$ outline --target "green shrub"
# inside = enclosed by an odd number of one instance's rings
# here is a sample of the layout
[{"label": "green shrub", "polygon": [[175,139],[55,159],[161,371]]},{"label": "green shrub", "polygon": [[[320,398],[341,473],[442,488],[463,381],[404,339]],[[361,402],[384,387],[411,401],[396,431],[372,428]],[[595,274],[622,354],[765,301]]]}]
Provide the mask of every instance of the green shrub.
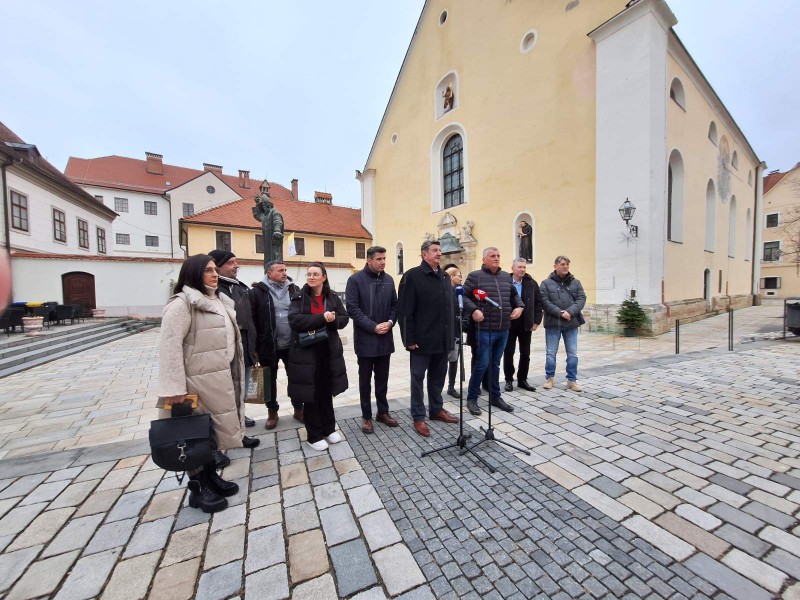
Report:
[{"label": "green shrub", "polygon": [[632,329],[637,329],[643,326],[647,320],[646,314],[635,298],[630,298],[623,301],[617,313],[617,322],[625,328]]}]

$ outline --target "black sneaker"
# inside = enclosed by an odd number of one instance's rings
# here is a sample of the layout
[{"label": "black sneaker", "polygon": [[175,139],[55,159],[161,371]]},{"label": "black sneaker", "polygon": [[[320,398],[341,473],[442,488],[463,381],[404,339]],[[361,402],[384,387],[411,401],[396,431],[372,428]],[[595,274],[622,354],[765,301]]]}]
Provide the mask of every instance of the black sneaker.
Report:
[{"label": "black sneaker", "polygon": [[459,398],[459,394],[458,393],[455,389],[454,387],[449,387],[447,390],[447,394],[452,397],[455,398]]},{"label": "black sneaker", "polygon": [[467,406],[468,410],[472,415],[477,416],[481,415],[482,413],[481,409],[478,407],[477,400],[467,400]]},{"label": "black sneaker", "polygon": [[253,448],[257,447],[260,443],[260,439],[256,437],[243,436],[242,443],[243,443],[243,447],[248,448]]},{"label": "black sneaker", "polygon": [[249,417],[245,416],[244,423],[245,421],[245,427],[254,427],[256,423],[255,424],[255,420]]}]

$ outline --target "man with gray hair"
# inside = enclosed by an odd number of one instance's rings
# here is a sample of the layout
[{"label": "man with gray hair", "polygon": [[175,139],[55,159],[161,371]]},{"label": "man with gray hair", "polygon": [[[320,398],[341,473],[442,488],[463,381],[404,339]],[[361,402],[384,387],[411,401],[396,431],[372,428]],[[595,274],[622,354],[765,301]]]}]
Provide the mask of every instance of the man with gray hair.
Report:
[{"label": "man with gray hair", "polygon": [[586,295],[580,282],[570,272],[570,258],[561,255],[555,258],[554,270],[540,286],[543,304],[546,345],[546,358],[545,367],[546,381],[542,389],[553,389],[556,364],[556,356],[561,338],[563,337],[567,356],[566,364],[567,382],[567,389],[580,393],[583,389],[577,382],[578,356],[577,352],[579,327],[584,323],[581,311],[585,307]]},{"label": "man with gray hair", "polygon": [[503,359],[503,364],[505,379],[505,391],[513,391],[515,345],[519,341],[519,361],[517,371],[517,385],[519,389],[533,392],[536,388],[527,382],[530,360],[530,349],[532,333],[538,328],[542,320],[543,311],[539,285],[530,275],[526,273],[527,259],[523,257],[517,257],[512,264],[512,283],[525,304],[522,317],[511,321]]}]

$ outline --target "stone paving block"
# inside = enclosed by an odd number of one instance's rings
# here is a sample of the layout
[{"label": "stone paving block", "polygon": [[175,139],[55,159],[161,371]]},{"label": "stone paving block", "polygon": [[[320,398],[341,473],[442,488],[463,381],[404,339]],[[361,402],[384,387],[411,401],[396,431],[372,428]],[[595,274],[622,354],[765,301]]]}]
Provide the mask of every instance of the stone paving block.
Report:
[{"label": "stone paving block", "polygon": [[687,487],[685,487],[675,492],[675,496],[699,508],[706,508],[716,502],[716,499],[703,493]]},{"label": "stone paving block", "polygon": [[81,549],[85,547],[99,526],[103,519],[104,515],[93,515],[72,520],[62,529],[45,550],[42,555],[44,557],[52,556],[75,549]]},{"label": "stone paving block", "polygon": [[167,517],[159,520],[141,524],[136,528],[132,538],[126,548],[124,556],[125,559],[163,549],[166,545],[172,527],[173,521],[173,517]]},{"label": "stone paving block", "polygon": [[118,559],[121,549],[115,549],[81,558],[71,570],[66,580],[59,590],[55,600],[83,600],[98,596]]},{"label": "stone paving block", "polygon": [[369,588],[377,583],[377,578],[370,559],[369,553],[362,539],[358,539],[338,545],[329,550],[340,596],[349,596],[359,591]]},{"label": "stone paving block", "polygon": [[370,512],[383,508],[383,504],[373,486],[370,484],[347,490],[347,493],[354,512],[359,517]]},{"label": "stone paving block", "polygon": [[[301,584],[295,587],[292,593],[292,600],[337,600],[339,597],[337,593],[333,577],[328,572],[326,574]],[[386,600],[381,590],[380,596],[381,600]]]},{"label": "stone paving block", "polygon": [[20,498],[8,498],[0,501],[0,519],[19,502]]},{"label": "stone paving block", "polygon": [[336,461],[333,465],[340,476],[353,471],[362,470],[361,466],[358,461],[354,458],[348,458],[348,459]]},{"label": "stone paving block", "polygon": [[223,470],[221,476],[228,481],[234,481],[249,476],[250,464],[250,458],[240,458],[232,460],[230,465]]},{"label": "stone paving block", "polygon": [[200,558],[195,558],[188,561],[162,568],[157,572],[153,582],[153,586],[148,596],[148,600],[190,600],[193,596],[200,565]]},{"label": "stone paving block", "polygon": [[346,499],[341,484],[337,481],[320,485],[314,487],[314,495],[318,509],[321,510],[346,502]]},{"label": "stone paving block", "polygon": [[[229,507],[233,507],[247,503],[250,494],[249,479],[247,478],[243,478],[232,481],[239,486],[239,491],[235,494],[227,498]],[[188,494],[187,499],[188,501]]]},{"label": "stone paving block", "polygon": [[79,517],[106,512],[114,505],[122,493],[122,489],[114,489],[100,492],[94,491],[81,505],[75,514],[75,517]]},{"label": "stone paving block", "polygon": [[175,516],[180,508],[184,498],[185,490],[186,489],[182,488],[177,490],[157,494],[153,496],[142,519],[143,522],[153,521],[162,518],[170,516]]},{"label": "stone paving block", "polygon": [[103,479],[97,487],[97,491],[104,491],[109,489],[126,488],[138,471],[138,467],[130,467],[124,469],[114,470],[110,471]]},{"label": "stone paving block", "polygon": [[106,523],[131,518],[138,517],[142,510],[149,502],[154,489],[145,489],[123,494],[116,503],[106,519]]},{"label": "stone paving block", "polygon": [[245,573],[249,574],[271,566],[286,561],[286,552],[282,527],[280,523],[251,532],[247,537],[247,557],[245,563]]},{"label": "stone paving block", "polygon": [[335,469],[332,466],[328,468],[325,468],[310,472],[310,480],[312,485],[317,486],[333,482],[338,482],[339,477]]},{"label": "stone paving block", "polygon": [[740,508],[748,502],[748,498],[715,484],[711,484],[706,487],[702,488],[702,492],[705,494],[732,506],[736,508]]},{"label": "stone paving block", "polygon": [[714,532],[715,535],[740,549],[757,558],[761,557],[772,547],[768,543],[730,524],[727,523]]},{"label": "stone paving block", "polygon": [[237,561],[240,563],[244,555],[245,529],[243,525],[220,531],[210,535],[205,554],[203,569],[205,571],[232,561]]},{"label": "stone paving block", "polygon": [[211,518],[211,514],[203,512],[202,510],[193,508],[187,506],[183,506],[178,514],[174,528],[176,531],[186,528],[205,523],[210,523]]},{"label": "stone paving block", "polygon": [[649,519],[652,519],[665,511],[664,507],[635,492],[630,492],[618,498],[617,501]]},{"label": "stone paving block", "polygon": [[720,502],[708,508],[708,512],[718,517],[723,521],[734,525],[750,533],[754,533],[762,528],[766,523],[738,509],[732,507],[725,503]]},{"label": "stone paving block", "polygon": [[279,503],[270,505],[250,510],[247,526],[248,530],[252,530],[282,522],[283,514]]},{"label": "stone paving block", "polygon": [[254,491],[250,496],[250,500],[249,504],[251,509],[272,504],[281,502],[281,491],[279,486],[273,485],[274,486],[267,487]]},{"label": "stone paving block", "polygon": [[773,597],[769,592],[740,575],[726,566],[712,559],[705,554],[699,553],[685,562],[685,566],[699,576],[709,581],[735,599],[748,600],[768,600]]},{"label": "stone paving block", "polygon": [[401,544],[396,545],[383,549],[373,554],[373,559],[379,571],[385,586],[390,595],[397,595],[425,583],[425,578],[408,548]]},{"label": "stone paving block", "polygon": [[289,561],[291,580],[296,583],[315,578],[329,571],[328,554],[323,539],[322,531],[318,528],[289,537]]},{"label": "stone paving block", "polygon": [[285,490],[292,487],[309,483],[308,473],[303,463],[290,464],[292,465],[281,466],[280,471],[281,487]]},{"label": "stone paving block", "polygon": [[722,524],[721,520],[705,511],[690,504],[683,504],[675,508],[675,513],[683,518],[688,520],[707,531],[711,531]]},{"label": "stone paving block", "polygon": [[68,507],[44,512],[40,514],[29,525],[8,547],[9,552],[32,546],[47,544],[70,518],[75,509],[74,507]]},{"label": "stone paving block", "polygon": [[590,481],[600,475],[597,471],[580,462],[569,456],[561,456],[552,460],[553,463],[562,468],[576,477],[586,482]]},{"label": "stone paving block", "polygon": [[134,491],[151,488],[156,488],[164,475],[164,472],[159,470],[152,470],[150,471],[140,471],[133,479],[129,485],[125,488],[125,492],[129,492]]},{"label": "stone paving block", "polygon": [[723,558],[722,562],[733,570],[770,591],[776,593],[780,591],[787,579],[787,575],[768,565],[763,562],[748,555],[734,548]]},{"label": "stone paving block", "polygon": [[195,600],[221,600],[227,598],[237,593],[241,589],[242,583],[242,561],[238,560],[205,572],[201,575],[198,586]]},{"label": "stone paving block", "polygon": [[211,533],[221,530],[244,524],[247,516],[246,506],[243,504],[227,508],[227,509],[213,514],[211,522]]},{"label": "stone paving block", "polygon": [[6,600],[25,600],[49,594],[55,590],[65,575],[78,557],[80,551],[76,550],[71,552],[38,561],[33,563],[6,596]]},{"label": "stone paving block", "polygon": [[571,490],[583,484],[585,482],[581,478],[577,477],[560,466],[552,462],[545,462],[536,466],[537,470],[557,483],[567,489]]},{"label": "stone paving block", "polygon": [[787,529],[793,525],[796,521],[795,517],[787,515],[758,502],[752,501],[740,509],[744,512],[754,516],[759,519],[782,529]]},{"label": "stone paving block", "polygon": [[[397,597],[400,600],[436,600],[436,597],[429,586],[421,586]],[[489,598],[485,594],[483,598]],[[490,586],[487,586],[487,591]]]},{"label": "stone paving block", "polygon": [[785,550],[796,556],[800,556],[800,538],[792,534],[772,526],[766,526],[758,535],[760,538]]},{"label": "stone paving block", "polygon": [[15,508],[8,512],[0,521],[0,536],[14,535],[25,529],[44,509],[47,505],[45,502],[40,504],[21,506]]},{"label": "stone paving block", "polygon": [[133,518],[106,524],[99,528],[84,551],[83,555],[88,555],[123,546],[127,543],[137,522],[137,518]]},{"label": "stone paving block", "polygon": [[622,522],[623,525],[641,537],[666,554],[679,561],[685,560],[695,552],[695,548],[691,545],[669,532],[639,515],[635,515]]},{"label": "stone paving block", "polygon": [[254,479],[269,476],[278,475],[278,464],[277,460],[269,460],[267,461],[257,462],[252,465],[252,475]]},{"label": "stone paving block", "polygon": [[50,510],[54,509],[80,505],[89,495],[97,484],[97,481],[85,481],[87,482],[74,483],[65,488],[48,507]]},{"label": "stone paving block", "polygon": [[24,498],[18,505],[21,506],[43,502],[50,502],[60,494],[68,487],[70,482],[67,480],[62,480],[51,483],[46,483],[39,486]]},{"label": "stone paving block", "polygon": [[744,482],[754,486],[771,494],[781,497],[786,496],[791,490],[791,488],[771,480],[756,476],[757,475],[751,475],[743,479]]},{"label": "stone paving block", "polygon": [[316,528],[320,526],[319,517],[315,504],[311,501],[287,508],[284,511],[285,524],[287,535],[291,535],[307,530]]},{"label": "stone paving block", "polygon": [[373,552],[402,541],[402,538],[393,521],[386,510],[380,510],[363,516],[359,519],[364,536],[371,551]]},{"label": "stone paving block", "polygon": [[714,474],[707,478],[711,482],[743,496],[745,496],[754,489],[754,486],[744,482],[722,474]]},{"label": "stone paving block", "polygon": [[623,481],[623,485],[660,506],[669,510],[680,504],[680,500],[670,493],[653,484],[638,477],[632,477]]},{"label": "stone paving block", "polygon": [[800,600],[800,583],[795,583],[795,584],[787,588],[783,595],[781,596],[782,600]]},{"label": "stone paving block", "polygon": [[27,475],[19,478],[12,484],[4,489],[0,493],[0,499],[5,499],[9,498],[26,496],[34,490],[48,478],[49,473],[38,473],[40,474]]},{"label": "stone paving block", "polygon": [[199,524],[194,526],[174,532],[171,536],[163,559],[161,563],[162,567],[168,566],[186,561],[202,555],[209,529],[208,524]]},{"label": "stone paving block", "polygon": [[287,569],[285,564],[279,564],[267,569],[248,575],[245,581],[245,600],[280,600],[290,597],[287,573]]},{"label": "stone paving block", "polygon": [[359,537],[360,533],[348,504],[342,504],[327,509],[321,510],[319,514],[328,547]]},{"label": "stone paving block", "polygon": [[369,483],[369,479],[363,470],[354,470],[344,474],[339,477],[339,481],[344,489],[348,489],[361,486]]},{"label": "stone paving block", "polygon": [[665,513],[655,520],[656,524],[687,542],[701,551],[716,559],[723,555],[730,547],[730,545],[715,535],[710,533],[694,524],[672,513]]},{"label": "stone paving block", "polygon": [[571,491],[577,496],[601,512],[615,520],[620,521],[632,513],[633,511],[629,508],[606,495],[587,484],[585,484]]},{"label": "stone paving block", "polygon": [[86,481],[103,479],[113,468],[116,463],[115,461],[108,461],[93,464],[86,466],[83,470],[74,480],[75,484]]},{"label": "stone paving block", "polygon": [[307,459],[306,464],[309,472],[312,472],[329,467],[332,467],[333,463],[329,455],[325,454],[317,456],[311,457]]},{"label": "stone paving block", "polygon": [[278,458],[281,465],[287,465],[299,463],[303,463],[305,456],[311,456],[319,454],[308,446],[308,451],[305,455],[303,450],[299,450],[282,454],[279,453]]},{"label": "stone paving block", "polygon": [[748,496],[749,499],[756,501],[785,514],[793,514],[800,510],[800,505],[787,499],[783,499],[761,490],[753,490]]},{"label": "stone paving block", "polygon": [[283,501],[284,507],[288,507],[305,502],[311,501],[313,499],[313,495],[311,485],[306,484],[293,487],[286,490],[283,495]]},{"label": "stone paving block", "polygon": [[6,553],[0,555],[0,592],[10,588],[19,577],[40,552],[43,547],[39,546],[24,549],[16,552]]},{"label": "stone paving block", "polygon": [[347,441],[343,441],[329,446],[329,452],[331,459],[335,462],[345,460],[354,456],[353,450]]},{"label": "stone paving block", "polygon": [[779,548],[775,548],[762,558],[768,564],[789,575],[796,579],[800,580],[800,559],[793,555]]}]

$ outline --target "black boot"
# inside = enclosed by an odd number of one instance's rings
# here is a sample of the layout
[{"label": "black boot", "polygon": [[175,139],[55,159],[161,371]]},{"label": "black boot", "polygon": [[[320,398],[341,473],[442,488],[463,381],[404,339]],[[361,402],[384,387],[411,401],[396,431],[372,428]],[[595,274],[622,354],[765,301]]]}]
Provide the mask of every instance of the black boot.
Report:
[{"label": "black boot", "polygon": [[211,488],[221,496],[228,497],[235,495],[239,490],[238,484],[224,480],[216,471],[214,463],[209,463],[204,466],[204,472]]},{"label": "black boot", "polygon": [[210,484],[204,470],[197,474],[190,477],[188,484],[189,494],[189,506],[195,508],[200,508],[203,512],[210,513],[218,512],[228,507],[228,501],[217,493]]}]

